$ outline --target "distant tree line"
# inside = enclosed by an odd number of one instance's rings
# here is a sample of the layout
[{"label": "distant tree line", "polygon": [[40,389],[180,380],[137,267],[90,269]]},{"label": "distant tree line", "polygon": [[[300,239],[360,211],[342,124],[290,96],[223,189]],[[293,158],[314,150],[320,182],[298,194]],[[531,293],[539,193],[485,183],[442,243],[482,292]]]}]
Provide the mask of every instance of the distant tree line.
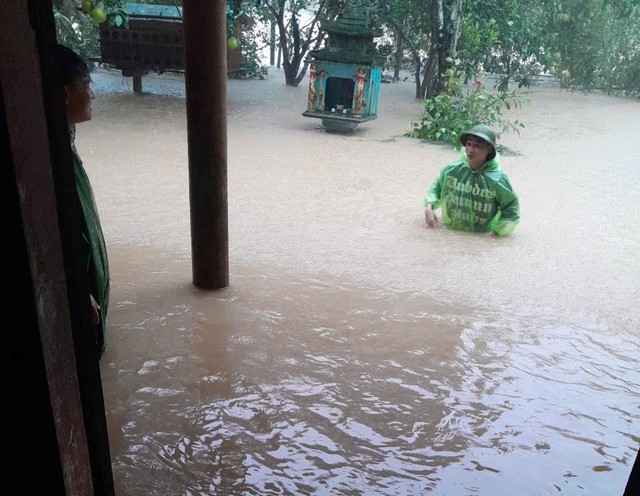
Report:
[{"label": "distant tree line", "polygon": [[[386,68],[397,80],[401,70],[410,70],[415,80],[417,98],[430,98],[447,91],[447,73],[455,60],[468,81],[482,74],[493,74],[497,79],[497,91],[508,91],[510,86],[530,87],[541,74],[552,75],[565,87],[640,95],[640,0],[228,0],[228,8],[233,12],[243,11],[254,21],[244,29],[240,41],[246,66],[254,69],[246,72],[248,77],[264,75],[260,53],[266,49],[271,54],[269,62],[282,67],[287,85],[297,86],[306,74],[308,51],[321,47],[326,37],[322,29],[323,21],[335,19],[348,2],[356,2],[371,11],[372,21],[384,32],[378,46],[387,56]],[[86,57],[99,57],[97,25],[90,15],[82,15],[82,0],[53,0],[59,39],[75,48]],[[120,0],[104,0],[99,3],[111,23],[125,2]],[[139,3],[181,5],[180,0],[139,0]]]}]

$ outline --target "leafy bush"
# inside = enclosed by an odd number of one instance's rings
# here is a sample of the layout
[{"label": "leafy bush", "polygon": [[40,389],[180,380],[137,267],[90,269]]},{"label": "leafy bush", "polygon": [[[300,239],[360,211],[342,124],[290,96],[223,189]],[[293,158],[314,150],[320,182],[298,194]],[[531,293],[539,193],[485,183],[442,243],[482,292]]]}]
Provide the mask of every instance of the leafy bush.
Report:
[{"label": "leafy bush", "polygon": [[491,126],[499,137],[502,133],[513,131],[518,132],[525,125],[517,120],[511,121],[502,115],[504,111],[519,107],[529,100],[529,93],[518,90],[491,93],[477,80],[471,89],[463,90],[463,83],[466,72],[462,69],[460,60],[447,59],[451,67],[444,72],[447,84],[447,91],[425,101],[425,108],[421,121],[412,123],[412,129],[405,134],[411,137],[435,141],[449,142],[457,146],[459,145],[459,136],[465,131],[476,124],[483,123]]}]

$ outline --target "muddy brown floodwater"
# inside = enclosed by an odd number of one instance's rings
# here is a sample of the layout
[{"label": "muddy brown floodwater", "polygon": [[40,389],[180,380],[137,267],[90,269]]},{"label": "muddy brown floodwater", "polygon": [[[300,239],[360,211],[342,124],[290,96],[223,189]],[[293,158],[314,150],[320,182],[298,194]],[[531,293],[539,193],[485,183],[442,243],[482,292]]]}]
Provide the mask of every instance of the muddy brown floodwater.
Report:
[{"label": "muddy brown floodwater", "polygon": [[547,86],[533,87],[530,104],[509,113],[527,124],[521,134],[504,134],[502,164],[521,198],[522,221],[507,240],[424,227],[421,198],[441,166],[458,156],[456,150],[402,136],[422,110],[409,81],[382,85],[378,119],[360,126],[350,136],[326,133],[319,120],[303,118],[307,87],[287,88],[278,70],[266,81],[228,81],[228,136],[230,287],[217,291],[198,291],[191,282],[187,147],[184,83],[179,75],[144,78],[145,95],[136,95],[118,73],[99,70],[95,75],[94,119],[78,128],[78,148],[93,183],[110,254],[112,289],[106,353],[101,363],[115,484],[119,496],[243,494],[410,495],[568,495],[621,496],[640,443],[640,318],[638,286],[640,275],[639,153],[640,100],[603,95],[574,93]]}]

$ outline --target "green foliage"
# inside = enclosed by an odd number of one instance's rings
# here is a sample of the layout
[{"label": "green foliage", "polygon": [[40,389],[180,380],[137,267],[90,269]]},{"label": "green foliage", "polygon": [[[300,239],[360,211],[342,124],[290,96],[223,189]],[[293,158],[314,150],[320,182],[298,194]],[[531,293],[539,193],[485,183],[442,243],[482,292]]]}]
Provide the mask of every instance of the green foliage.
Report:
[{"label": "green foliage", "polygon": [[478,74],[480,69],[486,61],[494,48],[498,45],[499,33],[495,19],[491,18],[482,21],[469,15],[464,15],[461,24],[461,35],[458,46],[458,57],[465,62],[465,81],[472,79]]},{"label": "green foliage", "polygon": [[[498,89],[506,90],[510,82],[516,82],[519,87],[532,85],[540,74],[549,73],[554,75],[562,87],[574,89],[591,90],[597,89],[609,92],[623,92],[627,94],[640,94],[640,2],[636,0],[468,0],[464,2],[463,23],[459,55],[469,67],[469,73],[492,73],[500,76]],[[493,44],[487,44],[487,33],[492,31],[497,34]]]},{"label": "green foliage", "polygon": [[[124,10],[125,0],[55,0],[53,4],[57,41],[62,44],[72,49],[88,62],[89,68],[93,67],[91,61],[100,59],[99,25],[103,22],[110,26],[119,26],[128,27],[128,16]],[[266,78],[267,68],[259,63],[258,46],[253,30],[243,30],[239,35],[239,40],[242,47],[242,70],[232,76],[239,78]],[[245,12],[241,8],[241,0],[235,0],[231,3],[233,8],[227,8],[227,32],[228,38],[234,34],[234,21]],[[182,0],[137,0],[133,3],[181,6]],[[103,12],[105,16],[92,14],[96,8]]]},{"label": "green foliage", "polygon": [[[229,74],[229,77],[233,79],[266,79],[268,74],[268,67],[261,63],[260,51],[265,44],[264,38],[265,34],[256,24],[255,20],[261,17],[256,13],[259,6],[257,2],[242,0],[229,0],[227,3],[227,38],[236,37],[241,48],[242,52],[241,66],[240,70]],[[244,16],[249,19],[249,23],[245,25],[237,20]]]},{"label": "green foliage", "polygon": [[343,4],[339,1],[309,0],[256,0],[252,13],[258,21],[268,26],[273,24],[277,33],[272,39],[276,42],[287,86],[298,86],[305,74],[308,64],[306,57],[310,50],[319,48],[325,37],[320,25],[321,20],[331,18]]},{"label": "green foliage", "polygon": [[232,7],[227,7],[226,12],[226,22],[227,38],[234,36],[235,32],[234,25],[234,21],[241,16],[245,12],[238,7],[236,11]]},{"label": "green foliage", "polygon": [[[103,1],[85,0],[56,0],[53,5],[53,12],[57,38],[58,42],[72,49],[88,62],[99,57],[100,52],[98,26],[105,21],[108,25],[127,26],[128,18],[123,8],[124,0],[107,0]],[[90,68],[93,64],[88,64]]]},{"label": "green foliage", "polygon": [[519,107],[528,100],[529,95],[518,90],[491,93],[478,81],[469,89],[464,89],[465,72],[459,59],[454,60],[448,59],[450,66],[445,72],[447,83],[447,92],[439,94],[433,98],[425,100],[425,108],[421,121],[412,123],[412,129],[406,133],[410,137],[451,143],[455,146],[459,146],[459,136],[470,127],[479,123],[484,123],[492,127],[498,136],[505,132],[515,131],[519,133],[520,128],[524,127],[523,123],[517,120],[511,121],[503,115],[503,111]]},{"label": "green foliage", "polygon": [[[500,91],[506,91],[512,81],[517,83],[518,87],[529,87],[544,68],[541,59],[544,49],[546,14],[546,6],[544,1],[521,0],[469,0],[464,3],[463,20],[460,43],[460,56],[469,67],[468,71],[477,74],[485,72],[499,75],[497,86]],[[551,3],[556,0],[546,0]]]},{"label": "green foliage", "polygon": [[[588,91],[596,89],[608,92],[621,92],[632,95],[640,95],[640,3],[636,0],[621,0],[610,2],[603,0],[567,0],[562,4],[555,3],[549,11],[545,28],[549,34],[545,41],[548,54],[560,54],[560,60],[546,59],[546,65],[563,86]],[[569,78],[563,76],[568,70]]]},{"label": "green foliage", "polygon": [[260,44],[259,33],[250,29],[243,29],[238,32],[239,43],[242,48],[241,70],[237,72],[232,73],[228,76],[233,79],[266,79],[268,75],[268,67],[261,63],[259,55]]},{"label": "green foliage", "polygon": [[[53,13],[56,30],[56,35],[58,43],[62,44],[72,49],[82,57],[85,61],[89,61],[93,58],[97,57],[99,53],[99,47],[97,26],[88,15],[79,8],[79,4],[72,0],[61,0],[54,3],[54,9]],[[91,69],[93,64],[88,64]]]}]

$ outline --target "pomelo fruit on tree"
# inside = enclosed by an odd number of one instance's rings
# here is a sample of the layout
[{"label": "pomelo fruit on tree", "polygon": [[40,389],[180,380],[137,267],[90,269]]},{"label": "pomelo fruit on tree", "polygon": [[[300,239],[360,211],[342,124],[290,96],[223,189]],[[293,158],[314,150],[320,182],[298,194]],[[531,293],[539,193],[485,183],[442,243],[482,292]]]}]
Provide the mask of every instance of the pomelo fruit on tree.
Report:
[{"label": "pomelo fruit on tree", "polygon": [[106,15],[103,10],[98,7],[95,7],[91,12],[91,17],[94,22],[98,24],[99,24],[103,23],[106,19]]},{"label": "pomelo fruit on tree", "polygon": [[227,45],[229,49],[236,49],[238,46],[238,41],[236,37],[234,36],[230,36],[227,41]]}]

